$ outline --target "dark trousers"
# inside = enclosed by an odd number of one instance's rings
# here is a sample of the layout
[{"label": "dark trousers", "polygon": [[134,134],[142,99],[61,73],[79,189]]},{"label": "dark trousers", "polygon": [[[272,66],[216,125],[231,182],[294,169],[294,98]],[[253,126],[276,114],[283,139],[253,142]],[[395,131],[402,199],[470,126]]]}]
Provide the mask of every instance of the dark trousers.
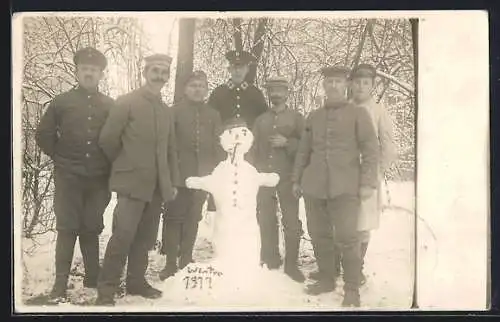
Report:
[{"label": "dark trousers", "polygon": [[162,200],[159,188],[157,188],[151,201],[147,202],[122,195],[118,195],[117,204],[113,216],[113,220],[112,235],[108,241],[103,264],[99,277],[98,288],[99,294],[106,296],[114,295],[120,283],[121,275],[128,257],[126,282],[128,287],[140,288],[148,286],[145,276],[148,265],[148,253],[155,245],[159,223],[161,210]]},{"label": "dark trousers", "polygon": [[332,199],[319,199],[307,196],[304,196],[308,226],[308,230],[311,237],[314,252],[320,274],[326,279],[332,278],[336,275],[335,266],[335,242],[338,245],[342,259],[341,263],[344,272],[345,290],[350,289],[355,290],[359,289],[360,283],[361,263],[360,246],[357,229],[358,214],[360,203],[358,196],[342,195]]},{"label": "dark trousers", "polygon": [[182,268],[192,261],[192,254],[197,235],[199,222],[202,217],[202,209],[208,194],[200,190],[194,190],[186,188],[178,188],[178,194],[176,199],[168,203],[166,211],[163,218],[162,244],[161,253],[167,255],[167,265],[177,266],[177,258],[180,257],[180,261],[179,266]]},{"label": "dark trousers", "polygon": [[278,201],[282,214],[282,222],[284,230],[286,256],[285,254],[285,263],[292,265],[296,264],[298,255],[300,240],[302,233],[302,225],[298,217],[299,200],[294,197],[292,190],[292,182],[283,181],[275,188],[260,187],[258,195],[257,217],[260,229],[261,245],[261,262],[268,264],[275,264],[280,262],[279,245],[279,228],[277,214]]},{"label": "dark trousers", "polygon": [[58,232],[56,244],[55,265],[56,271],[55,292],[65,292],[72,262],[76,240],[78,237],[85,269],[85,276],[84,283],[95,284],[99,273],[99,235],[103,229],[103,214],[111,198],[108,183],[108,176],[89,177],[75,174],[62,169],[55,168],[55,184],[54,207],[56,219],[56,228]]}]

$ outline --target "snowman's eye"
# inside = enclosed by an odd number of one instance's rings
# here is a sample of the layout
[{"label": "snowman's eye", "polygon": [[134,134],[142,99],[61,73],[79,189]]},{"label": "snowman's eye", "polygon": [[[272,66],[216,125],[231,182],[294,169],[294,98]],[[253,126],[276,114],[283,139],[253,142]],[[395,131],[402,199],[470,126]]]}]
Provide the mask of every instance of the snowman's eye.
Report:
[{"label": "snowman's eye", "polygon": [[244,129],[243,131],[243,135],[246,136],[247,134],[247,130]]}]

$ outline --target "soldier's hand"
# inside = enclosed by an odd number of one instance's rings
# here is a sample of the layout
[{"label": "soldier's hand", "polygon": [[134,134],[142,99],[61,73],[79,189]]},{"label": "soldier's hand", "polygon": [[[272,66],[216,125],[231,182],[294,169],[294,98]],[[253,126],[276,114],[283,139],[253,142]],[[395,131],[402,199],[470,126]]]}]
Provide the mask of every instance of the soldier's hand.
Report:
[{"label": "soldier's hand", "polygon": [[277,148],[286,146],[288,142],[287,138],[280,134],[277,134],[272,136],[271,135],[270,140],[271,146]]},{"label": "soldier's hand", "polygon": [[360,188],[360,192],[359,192],[361,200],[365,200],[373,196],[375,192],[376,189],[368,186],[364,186]]},{"label": "soldier's hand", "polygon": [[298,183],[294,183],[292,187],[292,190],[294,195],[298,200],[302,195],[302,190],[299,184]]},{"label": "soldier's hand", "polygon": [[175,187],[174,186],[172,190],[173,192],[173,199],[175,199],[176,198],[178,193],[178,189]]}]

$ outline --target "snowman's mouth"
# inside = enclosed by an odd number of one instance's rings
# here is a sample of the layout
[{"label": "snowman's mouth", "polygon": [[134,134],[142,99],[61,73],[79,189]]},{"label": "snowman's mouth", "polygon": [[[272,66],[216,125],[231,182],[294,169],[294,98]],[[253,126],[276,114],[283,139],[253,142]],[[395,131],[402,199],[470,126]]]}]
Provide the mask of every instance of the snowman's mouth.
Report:
[{"label": "snowman's mouth", "polygon": [[234,165],[235,154],[236,156],[237,148],[242,144],[238,142],[234,144],[231,150],[231,163],[233,163]]}]

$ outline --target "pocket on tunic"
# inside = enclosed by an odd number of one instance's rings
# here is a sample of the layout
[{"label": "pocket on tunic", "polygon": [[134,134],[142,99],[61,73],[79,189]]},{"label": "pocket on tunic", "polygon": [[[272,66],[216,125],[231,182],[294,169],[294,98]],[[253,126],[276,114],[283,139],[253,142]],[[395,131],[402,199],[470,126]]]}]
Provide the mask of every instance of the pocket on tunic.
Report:
[{"label": "pocket on tunic", "polygon": [[131,171],[135,169],[135,167],[129,159],[122,154],[118,156],[113,165],[113,170],[119,172],[124,172]]}]

